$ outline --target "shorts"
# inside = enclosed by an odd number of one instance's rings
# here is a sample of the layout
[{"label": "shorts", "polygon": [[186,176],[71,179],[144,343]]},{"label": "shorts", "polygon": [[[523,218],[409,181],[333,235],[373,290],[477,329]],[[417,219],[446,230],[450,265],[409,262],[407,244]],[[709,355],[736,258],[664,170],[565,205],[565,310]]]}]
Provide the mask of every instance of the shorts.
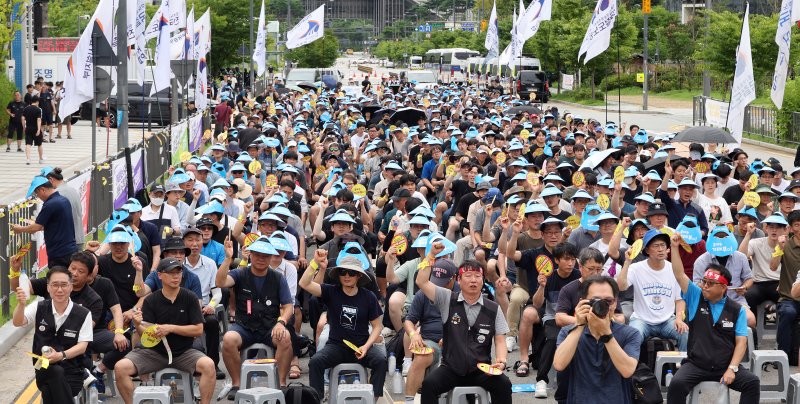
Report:
[{"label": "shorts", "polygon": [[[245,348],[257,343],[262,343],[274,348],[276,348],[271,336],[272,328],[256,333],[250,331],[237,322],[232,325],[229,329],[229,332],[235,332],[239,334],[242,340],[241,349]],[[289,328],[288,324],[286,328]]]},{"label": "shorts", "polygon": [[191,374],[195,374],[197,362],[207,356],[196,349],[189,349],[177,357],[173,357],[173,362],[169,365],[167,357],[158,352],[154,349],[136,348],[124,357],[132,361],[137,370],[138,375],[153,373],[168,367],[174,368]]},{"label": "shorts", "polygon": [[8,135],[8,139],[10,140],[14,138],[14,134],[16,133],[16,139],[18,140],[22,140],[23,138],[23,130],[22,123],[20,122],[9,121]]},{"label": "shorts", "polygon": [[442,350],[438,342],[439,341],[428,340],[430,339],[424,339],[423,341],[426,346],[433,349],[433,361],[431,366],[435,367],[439,363],[441,356]]},{"label": "shorts", "polygon": [[25,143],[26,145],[30,145],[41,146],[42,144],[44,139],[43,134],[38,135],[40,136],[35,136],[35,133],[26,133],[25,136]]},{"label": "shorts", "polygon": [[42,109],[42,125],[52,125],[53,123],[53,115],[52,111]]}]

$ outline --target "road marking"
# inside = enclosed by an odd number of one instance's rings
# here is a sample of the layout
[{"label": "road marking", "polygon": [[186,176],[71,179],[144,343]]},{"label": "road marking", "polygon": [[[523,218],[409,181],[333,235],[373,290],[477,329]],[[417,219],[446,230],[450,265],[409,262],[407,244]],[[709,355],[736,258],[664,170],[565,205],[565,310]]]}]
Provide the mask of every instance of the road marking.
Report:
[{"label": "road marking", "polygon": [[27,386],[20,395],[15,402],[15,404],[36,404],[41,403],[41,396],[37,386],[34,378]]}]

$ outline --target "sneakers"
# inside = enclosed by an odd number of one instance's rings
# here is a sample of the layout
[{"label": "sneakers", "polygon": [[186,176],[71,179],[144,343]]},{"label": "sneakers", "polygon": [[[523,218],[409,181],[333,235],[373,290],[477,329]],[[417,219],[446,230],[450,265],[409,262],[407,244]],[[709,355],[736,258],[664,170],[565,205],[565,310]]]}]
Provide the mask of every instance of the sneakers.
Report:
[{"label": "sneakers", "polygon": [[7,154],[9,152],[11,152],[11,148],[9,147],[7,147],[6,150]]},{"label": "sneakers", "polygon": [[227,398],[229,401],[233,401],[235,399],[236,393],[240,388],[239,386],[232,386],[229,392],[228,393]]},{"label": "sneakers", "polygon": [[46,160],[47,159],[43,157],[43,159],[42,157],[39,161],[39,164],[44,164],[44,163]]},{"label": "sneakers", "polygon": [[390,339],[396,334],[395,330],[394,330],[389,327],[384,327],[382,331],[381,332],[381,336],[383,336],[386,340]]},{"label": "sneakers", "polygon": [[106,390],[105,382],[104,381],[104,373],[101,372],[95,368],[91,373],[96,379],[95,384],[99,394],[104,394]]},{"label": "sneakers", "polygon": [[84,388],[88,388],[92,383],[96,382],[97,378],[87,369],[84,369],[84,379],[83,384]]},{"label": "sneakers", "polygon": [[405,360],[404,358],[402,366],[402,376],[407,376],[411,367],[412,363],[412,361],[410,360]]},{"label": "sneakers", "polygon": [[541,380],[536,383],[535,389],[535,393],[534,397],[537,398],[546,398],[548,397],[547,390],[547,384],[548,383],[543,380]]},{"label": "sneakers", "polygon": [[512,352],[517,349],[516,337],[512,336],[507,336],[506,339],[507,348],[509,353]]},{"label": "sneakers", "polygon": [[26,159],[26,165],[30,165],[30,159],[28,159],[30,158]]},{"label": "sneakers", "polygon": [[217,367],[216,368],[216,379],[219,380],[223,380],[226,378],[226,374],[223,372]]},{"label": "sneakers", "polygon": [[17,152],[23,153],[25,151],[23,149],[19,148],[18,147]]}]

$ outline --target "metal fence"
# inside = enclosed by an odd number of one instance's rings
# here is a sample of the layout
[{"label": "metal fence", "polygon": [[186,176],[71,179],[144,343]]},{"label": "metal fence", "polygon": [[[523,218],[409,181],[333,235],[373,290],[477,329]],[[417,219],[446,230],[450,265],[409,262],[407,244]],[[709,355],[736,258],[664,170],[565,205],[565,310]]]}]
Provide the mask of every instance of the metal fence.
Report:
[{"label": "metal fence", "polygon": [[[120,200],[134,197],[137,188],[148,187],[159,180],[167,173],[176,150],[172,150],[172,127],[168,126],[134,146],[123,149],[115,155],[82,170],[65,182],[77,188],[83,199],[84,229],[88,235],[95,233],[107,220]],[[11,224],[29,224],[35,219],[38,203],[32,199],[27,199],[0,206],[0,246],[6,246],[0,249],[0,314],[7,319],[10,315],[12,292],[9,285],[10,258],[20,250],[26,243],[30,243],[30,249],[23,261],[23,266],[33,278],[46,268],[46,254],[44,249],[37,245],[37,237],[27,234],[14,234],[11,230]],[[202,130],[211,128],[209,112],[205,111],[202,121]],[[131,162],[131,156],[136,155],[141,150],[141,164],[134,166]],[[114,176],[118,173],[121,164],[125,164],[126,175],[122,178]],[[174,125],[185,124],[190,119],[186,119]]]},{"label": "metal fence", "polygon": [[[788,143],[800,145],[800,112],[791,112],[786,115],[786,122],[781,122],[782,117],[782,113],[771,108],[750,105],[745,108],[745,113],[743,123],[743,133],[757,136],[771,141]],[[696,96],[693,99],[693,125],[715,125],[711,118],[708,115],[708,110],[706,104],[707,99],[718,103],[722,102],[708,97]]]}]

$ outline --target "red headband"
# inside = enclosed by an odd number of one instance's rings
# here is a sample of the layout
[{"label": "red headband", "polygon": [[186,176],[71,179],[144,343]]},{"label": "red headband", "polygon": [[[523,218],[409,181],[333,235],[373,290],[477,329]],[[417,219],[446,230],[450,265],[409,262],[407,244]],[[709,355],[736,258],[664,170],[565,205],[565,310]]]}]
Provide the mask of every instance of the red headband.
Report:
[{"label": "red headband", "polygon": [[719,273],[711,270],[707,270],[704,274],[704,279],[707,279],[715,281],[719,283],[727,286],[728,282],[726,278]]},{"label": "red headband", "polygon": [[479,272],[482,276],[483,274],[483,268],[479,266],[475,266],[463,265],[459,268],[458,273],[459,277],[460,276],[464,274],[466,272]]}]

